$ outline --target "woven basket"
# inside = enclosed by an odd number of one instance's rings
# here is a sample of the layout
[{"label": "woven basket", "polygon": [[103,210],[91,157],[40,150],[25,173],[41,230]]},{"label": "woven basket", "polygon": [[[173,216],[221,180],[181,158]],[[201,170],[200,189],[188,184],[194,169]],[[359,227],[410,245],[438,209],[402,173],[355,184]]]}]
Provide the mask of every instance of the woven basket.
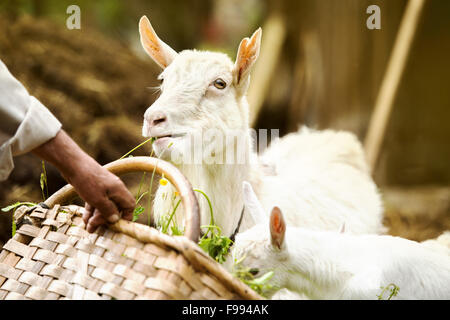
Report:
[{"label": "woven basket", "polygon": [[185,236],[170,236],[148,226],[120,219],[117,223],[100,227],[92,234],[87,232],[81,217],[84,208],[74,205],[64,205],[75,198],[76,194],[72,186],[67,185],[53,195],[43,204],[33,207],[22,206],[16,210],[14,217],[17,227],[14,237],[7,242],[0,253],[0,299],[143,299],[262,299],[259,295],[229,273],[219,264],[204,253],[196,244],[200,233],[198,203],[190,184],[184,176],[172,165],[164,161],[148,157],[135,157],[113,162],[104,167],[118,175],[130,172],[147,171],[162,174],[175,186],[180,195],[186,214],[186,229]]}]

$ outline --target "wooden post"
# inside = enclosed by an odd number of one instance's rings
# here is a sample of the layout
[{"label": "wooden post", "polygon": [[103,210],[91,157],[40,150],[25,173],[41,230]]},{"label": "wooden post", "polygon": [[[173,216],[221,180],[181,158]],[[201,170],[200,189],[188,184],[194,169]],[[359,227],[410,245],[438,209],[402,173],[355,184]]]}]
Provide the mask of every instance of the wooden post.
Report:
[{"label": "wooden post", "polygon": [[375,170],[386,128],[393,105],[394,99],[398,90],[400,80],[404,70],[420,16],[425,0],[409,0],[404,16],[403,16],[399,31],[396,38],[393,49],[381,86],[375,105],[374,112],[371,118],[367,135],[365,141],[365,149],[369,165],[373,171]]}]

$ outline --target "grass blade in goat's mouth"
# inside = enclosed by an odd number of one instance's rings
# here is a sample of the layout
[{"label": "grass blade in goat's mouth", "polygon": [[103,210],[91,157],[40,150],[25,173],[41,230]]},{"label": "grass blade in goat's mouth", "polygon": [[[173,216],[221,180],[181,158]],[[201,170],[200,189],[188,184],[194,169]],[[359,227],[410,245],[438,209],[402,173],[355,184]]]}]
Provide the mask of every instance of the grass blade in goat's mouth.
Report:
[{"label": "grass blade in goat's mouth", "polygon": [[178,134],[164,135],[156,137],[155,138],[155,139],[168,138],[176,138],[181,137],[187,134],[184,133],[176,133]]}]

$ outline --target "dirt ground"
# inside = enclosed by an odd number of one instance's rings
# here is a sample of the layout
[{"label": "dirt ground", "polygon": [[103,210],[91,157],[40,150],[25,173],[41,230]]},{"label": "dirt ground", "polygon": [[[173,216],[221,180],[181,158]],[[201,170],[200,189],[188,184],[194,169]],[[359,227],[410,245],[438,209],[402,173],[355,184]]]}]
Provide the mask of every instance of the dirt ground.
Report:
[{"label": "dirt ground", "polygon": [[[141,121],[143,113],[156,97],[148,88],[156,85],[157,68],[150,60],[146,61],[139,58],[124,44],[108,39],[94,31],[80,33],[76,31],[71,31],[44,20],[37,20],[24,16],[15,20],[2,16],[0,20],[1,35],[0,40],[0,58],[21,82],[60,119],[64,128],[82,148],[102,164],[114,161],[144,140],[141,135]],[[424,187],[382,187],[381,192],[385,201],[386,213],[385,224],[389,229],[389,234],[420,241],[438,236],[443,230],[450,230],[450,187]],[[0,184],[0,203],[2,207],[17,201],[42,201],[39,179],[41,171],[41,162],[30,154],[15,158],[15,169],[8,180]],[[47,163],[48,185],[50,195],[66,184],[57,171]],[[9,239],[11,232],[11,213],[0,213],[0,246]],[[148,149],[144,148],[134,153],[136,155],[148,155]]]},{"label": "dirt ground", "polygon": [[[158,71],[153,62],[140,59],[126,45],[107,38],[93,30],[81,33],[77,30],[70,30],[45,20],[38,20],[28,16],[21,16],[16,19],[6,16],[0,16],[0,26],[2,33],[0,40],[0,58],[7,66],[12,74],[22,82],[31,94],[35,96],[54,113],[62,123],[63,127],[78,144],[102,165],[117,159],[144,140],[141,134],[142,115],[156,96],[148,88],[156,85],[156,75]],[[28,154],[15,158],[15,168],[8,180],[0,184],[0,203],[2,207],[17,201],[42,201],[39,179],[42,170],[40,160]],[[48,186],[50,195],[66,183],[51,165],[47,164]],[[11,214],[0,214],[0,243],[6,241],[10,234]],[[137,155],[149,154],[144,148],[133,154]]]},{"label": "dirt ground", "polygon": [[414,187],[392,187],[381,189],[385,207],[385,224],[389,229],[389,234],[419,241],[434,238],[440,235],[443,231],[450,230],[450,187],[434,186],[418,186]]}]

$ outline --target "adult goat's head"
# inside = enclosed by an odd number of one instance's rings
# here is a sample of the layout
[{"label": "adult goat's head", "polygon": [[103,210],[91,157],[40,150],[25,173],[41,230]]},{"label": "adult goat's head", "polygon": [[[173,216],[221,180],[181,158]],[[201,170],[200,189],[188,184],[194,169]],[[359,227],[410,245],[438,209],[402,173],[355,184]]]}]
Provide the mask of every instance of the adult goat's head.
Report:
[{"label": "adult goat's head", "polygon": [[[245,96],[249,83],[250,70],[259,55],[261,36],[261,29],[257,30],[250,39],[245,37],[240,43],[235,64],[226,54],[205,51],[185,50],[178,53],[159,39],[146,16],[140,18],[139,27],[141,44],[149,56],[163,69],[159,77],[161,81],[161,95],[145,113],[144,118],[143,133],[144,137],[155,137],[159,139],[152,145],[156,154],[165,158],[169,155],[163,151],[169,146],[180,155],[192,150],[192,137],[196,134],[203,134],[208,131],[219,132],[223,134],[228,130],[248,130],[248,106]],[[215,140],[203,138],[203,149],[208,147],[208,141]],[[224,151],[211,148],[216,152]]]}]

